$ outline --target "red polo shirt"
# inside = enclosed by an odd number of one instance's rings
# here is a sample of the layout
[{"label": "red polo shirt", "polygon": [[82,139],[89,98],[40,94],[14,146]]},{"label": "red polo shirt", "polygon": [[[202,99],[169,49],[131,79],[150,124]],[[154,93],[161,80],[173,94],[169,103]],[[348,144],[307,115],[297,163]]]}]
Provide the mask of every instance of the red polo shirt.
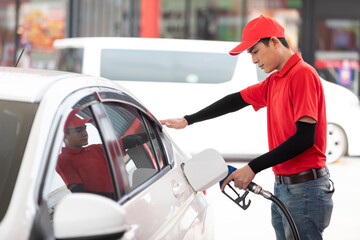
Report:
[{"label": "red polo shirt", "polygon": [[315,119],[317,123],[314,146],[297,156],[273,167],[274,174],[286,175],[293,174],[312,168],[321,168],[325,166],[326,158],[325,154],[326,148],[326,128],[327,124],[326,120],[325,99],[322,84],[316,71],[312,66],[303,61],[300,53],[296,53],[290,58],[282,69],[273,73],[264,81],[249,87],[240,92],[243,98],[247,103],[251,104],[256,111],[263,107],[267,107],[267,116],[268,138],[269,150],[272,150],[292,136],[296,131],[296,127],[295,122],[302,117],[307,116]]},{"label": "red polo shirt", "polygon": [[62,153],[59,155],[56,170],[60,175],[64,181],[67,186],[70,184],[83,184],[85,189],[90,191],[101,192],[114,192],[114,191],[107,163],[102,146],[101,144],[93,144],[95,145],[90,145],[79,150],[67,148],[66,147],[62,148]]}]

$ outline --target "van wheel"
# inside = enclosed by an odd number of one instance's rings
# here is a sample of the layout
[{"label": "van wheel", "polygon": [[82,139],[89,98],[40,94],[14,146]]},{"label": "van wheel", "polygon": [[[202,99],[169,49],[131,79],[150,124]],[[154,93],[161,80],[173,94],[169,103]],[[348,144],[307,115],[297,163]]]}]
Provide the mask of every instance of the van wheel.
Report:
[{"label": "van wheel", "polygon": [[342,128],[336,124],[328,123],[327,126],[327,147],[326,151],[327,163],[331,163],[337,161],[347,153],[347,148],[348,146],[346,134]]}]

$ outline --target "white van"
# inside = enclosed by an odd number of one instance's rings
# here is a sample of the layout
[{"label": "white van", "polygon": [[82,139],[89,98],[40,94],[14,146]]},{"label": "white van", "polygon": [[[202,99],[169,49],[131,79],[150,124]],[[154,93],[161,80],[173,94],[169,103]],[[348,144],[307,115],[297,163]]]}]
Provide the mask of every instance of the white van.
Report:
[{"label": "white van", "polygon": [[[117,81],[134,93],[161,119],[179,117],[193,113],[221,98],[265,79],[267,75],[252,62],[251,57],[247,52],[234,57],[228,54],[229,50],[236,46],[239,42],[230,42],[195,40],[134,38],[73,38],[56,40],[54,45],[57,50],[56,69],[104,77]],[[268,151],[266,124],[266,108],[255,112],[250,106],[242,110],[208,121],[192,125],[183,130],[168,129],[175,141],[184,149],[192,154],[196,154],[202,149],[210,147],[217,149],[226,159],[235,159],[248,160]],[[328,82],[323,80],[327,104],[328,134],[328,162],[332,162],[344,155],[360,155],[360,149],[357,145],[360,141],[360,106],[358,98],[350,91],[340,86]]]}]

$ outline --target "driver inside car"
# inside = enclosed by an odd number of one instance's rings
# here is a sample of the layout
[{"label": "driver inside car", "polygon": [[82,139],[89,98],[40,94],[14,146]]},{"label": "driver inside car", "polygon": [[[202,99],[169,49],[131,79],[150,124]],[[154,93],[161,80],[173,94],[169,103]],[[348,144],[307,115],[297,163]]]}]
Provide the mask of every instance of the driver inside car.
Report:
[{"label": "driver inside car", "polygon": [[64,129],[64,141],[65,147],[63,147],[57,163],[56,170],[62,178],[70,192],[83,192],[99,194],[113,199],[115,198],[113,186],[107,162],[102,144],[96,144],[88,145],[88,135],[85,124],[93,122],[93,119],[87,118],[82,119],[76,115],[77,110],[73,110],[68,117]]}]

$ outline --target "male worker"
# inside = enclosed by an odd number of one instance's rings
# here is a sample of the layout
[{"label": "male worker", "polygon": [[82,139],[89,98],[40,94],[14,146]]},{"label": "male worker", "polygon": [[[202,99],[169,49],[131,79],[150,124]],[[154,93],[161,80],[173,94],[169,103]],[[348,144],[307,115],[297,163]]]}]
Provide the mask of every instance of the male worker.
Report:
[{"label": "male worker", "polygon": [[[257,173],[271,166],[275,175],[274,193],[286,206],[294,219],[302,240],[311,239],[322,239],[322,232],[329,224],[333,206],[332,198],[333,186],[329,177],[329,172],[326,166],[326,118],[324,93],[322,84],[315,69],[303,61],[300,53],[293,53],[285,39],[284,28],[271,18],[261,16],[249,22],[244,29],[242,42],[230,51],[230,55],[236,55],[246,50],[251,54],[253,63],[258,65],[266,73],[274,72],[264,81],[225,97],[196,113],[182,118],[162,120],[161,123],[171,128],[181,129],[193,123],[217,117],[240,109],[251,104],[255,111],[267,106],[268,143],[270,151],[252,160],[245,166],[233,172],[224,182],[220,189],[224,190],[226,184],[233,180],[236,187],[245,190]],[[272,222],[277,239],[291,239],[292,234],[289,224],[274,203],[272,209]]]},{"label": "male worker", "polygon": [[62,151],[58,158],[56,170],[60,175],[71,192],[88,192],[102,195],[110,198],[114,198],[114,191],[109,170],[102,145],[103,144],[95,144],[87,146],[88,144],[88,135],[85,124],[93,122],[93,119],[87,118],[82,119],[76,115],[77,110],[73,110],[69,115],[65,124],[64,131],[65,134],[64,139],[65,147],[62,148]]}]

